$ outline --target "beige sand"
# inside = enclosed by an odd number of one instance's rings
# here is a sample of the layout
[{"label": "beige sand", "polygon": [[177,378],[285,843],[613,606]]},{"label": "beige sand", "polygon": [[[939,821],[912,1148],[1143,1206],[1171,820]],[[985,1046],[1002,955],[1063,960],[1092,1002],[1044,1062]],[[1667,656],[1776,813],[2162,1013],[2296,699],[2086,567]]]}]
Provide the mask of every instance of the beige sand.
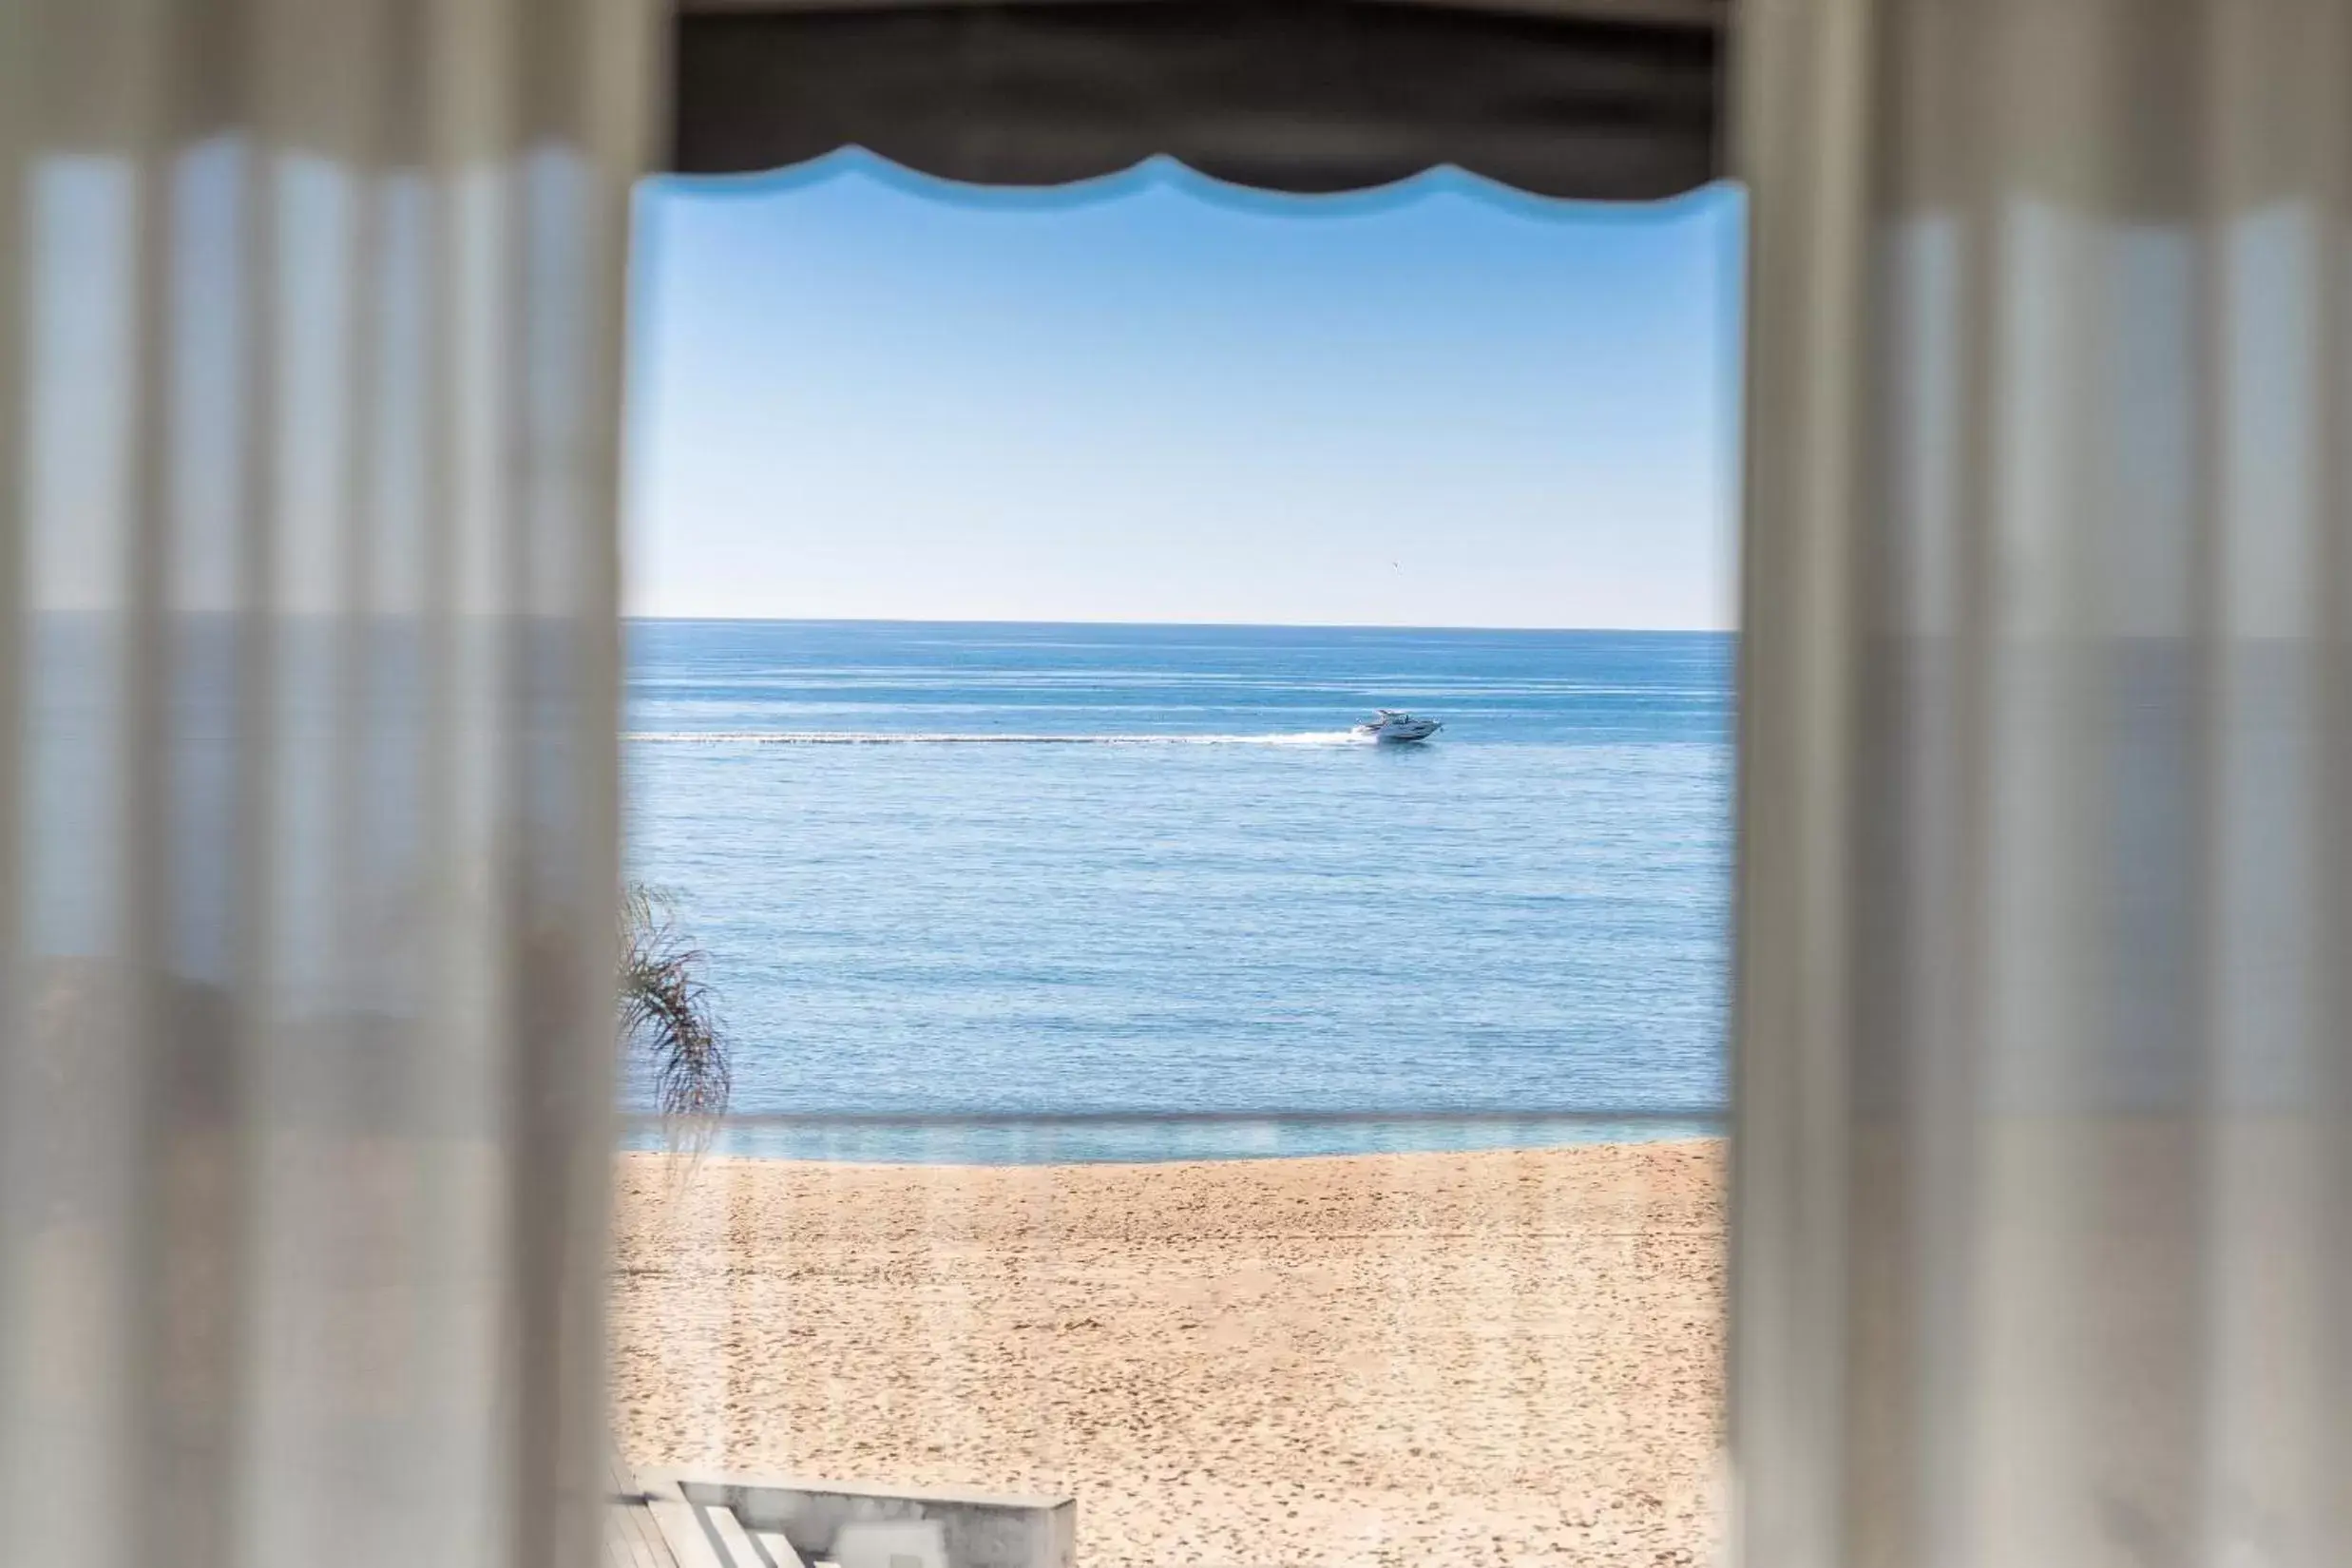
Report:
[{"label": "beige sand", "polygon": [[1724,1238],[1719,1143],[1689,1142],[1510,1152],[1121,1166],[884,1167],[709,1158],[682,1182],[660,1157],[622,1157],[613,1326],[618,1435],[633,1462],[1076,1495],[1082,1568],[1359,1564],[1678,1564],[1707,1560],[1711,1543],[1721,1385]]}]

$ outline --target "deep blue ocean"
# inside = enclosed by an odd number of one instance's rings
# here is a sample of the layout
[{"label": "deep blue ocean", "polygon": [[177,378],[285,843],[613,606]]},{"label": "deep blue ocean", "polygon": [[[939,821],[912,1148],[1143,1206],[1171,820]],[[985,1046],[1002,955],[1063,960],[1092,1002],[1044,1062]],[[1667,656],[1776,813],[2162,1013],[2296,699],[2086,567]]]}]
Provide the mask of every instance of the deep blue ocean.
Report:
[{"label": "deep blue ocean", "polygon": [[[1534,1144],[1714,1131],[1726,1097],[1733,640],[1715,634],[956,623],[635,621],[630,624],[625,756],[631,873],[666,890],[707,968],[736,1047],[736,1088],[721,1150],[868,1159],[1021,1160],[1182,1157]],[[1351,741],[1347,728],[1376,706],[1406,707],[1445,723],[1426,745],[1380,747]]]}]

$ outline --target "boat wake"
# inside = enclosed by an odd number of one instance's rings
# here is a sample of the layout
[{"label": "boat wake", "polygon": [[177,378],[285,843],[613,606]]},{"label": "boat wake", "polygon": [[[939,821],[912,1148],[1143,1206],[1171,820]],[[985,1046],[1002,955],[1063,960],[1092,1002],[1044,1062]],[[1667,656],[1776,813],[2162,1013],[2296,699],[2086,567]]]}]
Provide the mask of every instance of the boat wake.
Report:
[{"label": "boat wake", "polygon": [[624,735],[625,741],[643,744],[738,744],[808,746],[911,745],[1160,746],[1251,746],[1301,747],[1362,745],[1367,741],[1348,730],[1255,735],[1180,735],[1165,734],[1080,735],[927,732],[640,732]]}]

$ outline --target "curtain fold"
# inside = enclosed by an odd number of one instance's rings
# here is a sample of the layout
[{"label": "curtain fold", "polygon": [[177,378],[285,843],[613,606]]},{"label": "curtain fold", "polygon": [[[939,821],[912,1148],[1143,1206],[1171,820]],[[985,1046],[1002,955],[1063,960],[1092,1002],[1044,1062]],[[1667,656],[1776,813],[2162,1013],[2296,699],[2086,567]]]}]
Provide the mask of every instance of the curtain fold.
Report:
[{"label": "curtain fold", "polygon": [[616,492],[620,320],[628,182],[641,164],[653,22],[641,0],[7,0],[0,4],[0,1503],[10,1560],[50,1564],[582,1563],[599,1550],[617,714]]},{"label": "curtain fold", "polygon": [[2343,1561],[2352,1524],[2352,1036],[2345,1023],[2352,772],[2352,530],[2345,465],[2352,244],[2352,7],[2316,0],[1750,0],[1744,20],[1740,157],[1753,184],[1733,1399],[1743,1559],[1751,1565],[2317,1564]]}]

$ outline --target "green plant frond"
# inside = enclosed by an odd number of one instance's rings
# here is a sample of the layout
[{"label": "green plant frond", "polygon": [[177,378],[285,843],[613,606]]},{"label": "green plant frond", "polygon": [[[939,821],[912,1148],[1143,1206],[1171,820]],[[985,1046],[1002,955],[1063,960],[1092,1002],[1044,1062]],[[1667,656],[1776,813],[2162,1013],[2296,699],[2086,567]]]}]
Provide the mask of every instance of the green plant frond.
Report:
[{"label": "green plant frond", "polygon": [[633,882],[622,890],[617,996],[617,1022],[623,1048],[643,1053],[662,1116],[674,1120],[705,1123],[725,1112],[733,1084],[728,1042],[708,985],[701,979],[708,954],[687,942],[676,928],[670,899],[660,889]]}]

